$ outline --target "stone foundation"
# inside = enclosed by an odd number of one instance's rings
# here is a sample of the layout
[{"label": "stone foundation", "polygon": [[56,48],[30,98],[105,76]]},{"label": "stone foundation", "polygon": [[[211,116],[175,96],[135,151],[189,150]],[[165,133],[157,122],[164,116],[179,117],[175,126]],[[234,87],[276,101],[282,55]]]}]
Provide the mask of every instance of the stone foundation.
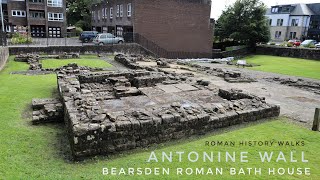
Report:
[{"label": "stone foundation", "polygon": [[[216,129],[261,119],[279,116],[280,110],[279,106],[267,104],[263,98],[250,95],[234,90],[224,90],[216,91],[207,86],[187,77],[163,72],[156,69],[152,71],[141,70],[107,73],[84,73],[75,69],[68,68],[68,73],[62,71],[57,73],[58,79],[58,85],[64,108],[64,118],[69,136],[72,154],[74,158],[79,158],[96,155],[106,155],[141,147],[145,147],[155,143],[160,143],[193,135],[206,133]],[[130,61],[124,56],[125,61]]]}]

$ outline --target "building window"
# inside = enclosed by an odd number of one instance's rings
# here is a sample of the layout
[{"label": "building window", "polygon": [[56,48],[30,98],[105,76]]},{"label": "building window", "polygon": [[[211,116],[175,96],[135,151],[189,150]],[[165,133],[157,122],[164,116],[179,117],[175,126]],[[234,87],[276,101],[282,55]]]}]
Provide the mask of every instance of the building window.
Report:
[{"label": "building window", "polygon": [[99,21],[100,19],[100,11],[98,9],[97,13],[97,17]]},{"label": "building window", "polygon": [[127,16],[130,17],[131,17],[132,13],[132,7],[130,2],[128,5],[127,3]]},{"label": "building window", "polygon": [[102,19],[105,19],[105,9],[103,7],[101,11],[102,11]]},{"label": "building window", "polygon": [[95,11],[93,11],[91,12],[92,16],[92,19],[95,20]]},{"label": "building window", "polygon": [[55,7],[62,7],[62,0],[48,0],[47,3],[48,6]]},{"label": "building window", "polygon": [[120,7],[121,6],[117,5],[116,17],[119,17],[120,11]]},{"label": "building window", "polygon": [[290,37],[288,38],[292,39],[296,39],[296,37],[297,33],[295,32],[290,32]]},{"label": "building window", "polygon": [[49,27],[48,29],[49,37],[55,37],[53,38],[57,37],[59,37],[57,38],[61,37],[61,28],[59,27]]},{"label": "building window", "polygon": [[114,18],[113,17],[113,8],[111,6],[110,11],[110,19]]},{"label": "building window", "polygon": [[34,3],[43,3],[45,1],[43,0],[29,0],[29,2]]},{"label": "building window", "polygon": [[279,39],[281,36],[281,31],[276,31],[275,36],[276,39]]},{"label": "building window", "polygon": [[45,18],[45,13],[44,12],[36,11],[30,11],[30,15],[28,15],[32,18]]},{"label": "building window", "polygon": [[120,8],[120,17],[123,17],[123,5],[121,3]]},{"label": "building window", "polygon": [[269,25],[272,26],[272,19],[269,19]]},{"label": "building window", "polygon": [[108,12],[106,7],[105,9],[105,18],[109,17],[108,16]]},{"label": "building window", "polygon": [[17,17],[26,17],[26,11],[18,10],[12,10],[12,16]]},{"label": "building window", "polygon": [[277,13],[278,11],[278,7],[273,7],[271,10],[272,13]]},{"label": "building window", "polygon": [[277,26],[282,26],[283,24],[283,19],[277,19]]},{"label": "building window", "polygon": [[298,26],[299,22],[299,19],[292,19],[291,26]]},{"label": "building window", "polygon": [[53,13],[49,12],[48,15],[48,21],[63,21],[64,20],[63,15],[63,13]]}]

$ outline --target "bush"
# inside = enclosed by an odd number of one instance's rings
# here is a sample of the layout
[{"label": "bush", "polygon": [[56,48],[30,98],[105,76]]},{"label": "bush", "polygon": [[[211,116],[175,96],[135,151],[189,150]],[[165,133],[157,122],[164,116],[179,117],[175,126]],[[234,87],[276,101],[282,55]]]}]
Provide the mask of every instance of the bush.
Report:
[{"label": "bush", "polygon": [[293,47],[293,44],[291,43],[287,43],[287,47]]},{"label": "bush", "polygon": [[270,45],[276,45],[276,43],[275,42],[271,42]]},{"label": "bush", "polygon": [[77,35],[80,35],[83,31],[84,30],[80,27],[76,27],[75,31]]},{"label": "bush", "polygon": [[310,48],[316,48],[316,46],[312,44],[311,44],[307,47]]},{"label": "bush", "polygon": [[16,33],[15,32],[12,36],[11,41],[12,44],[23,44],[32,43],[32,41],[33,41],[31,37],[26,34]]}]

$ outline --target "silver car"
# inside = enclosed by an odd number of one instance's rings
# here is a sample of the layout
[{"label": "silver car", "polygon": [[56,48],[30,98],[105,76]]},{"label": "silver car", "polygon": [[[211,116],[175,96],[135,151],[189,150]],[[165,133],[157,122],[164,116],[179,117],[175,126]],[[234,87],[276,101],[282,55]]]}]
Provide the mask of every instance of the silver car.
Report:
[{"label": "silver car", "polygon": [[117,37],[112,34],[108,33],[102,33],[104,34],[99,34],[94,38],[93,43],[96,45],[114,44],[120,44],[124,43],[124,39],[121,37]]}]

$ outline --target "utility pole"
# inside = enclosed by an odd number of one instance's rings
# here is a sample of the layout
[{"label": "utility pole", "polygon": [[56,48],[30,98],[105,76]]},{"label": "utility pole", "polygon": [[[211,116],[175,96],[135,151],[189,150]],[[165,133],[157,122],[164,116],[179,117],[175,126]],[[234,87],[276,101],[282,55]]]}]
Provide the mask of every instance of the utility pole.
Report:
[{"label": "utility pole", "polygon": [[0,9],[1,13],[0,11],[1,15],[0,13],[1,17],[1,22],[2,28],[2,32],[5,32],[4,21],[3,13],[2,4],[2,0],[0,0]]}]

